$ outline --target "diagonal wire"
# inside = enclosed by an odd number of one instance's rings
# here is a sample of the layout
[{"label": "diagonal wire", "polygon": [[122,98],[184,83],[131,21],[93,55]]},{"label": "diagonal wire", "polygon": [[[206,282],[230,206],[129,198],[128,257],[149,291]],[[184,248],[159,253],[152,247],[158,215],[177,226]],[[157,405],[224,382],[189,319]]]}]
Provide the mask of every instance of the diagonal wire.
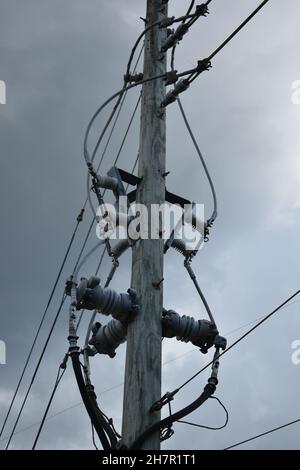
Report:
[{"label": "diagonal wire", "polygon": [[58,319],[64,303],[66,296],[64,293],[60,304],[60,305],[53,322],[52,324],[45,343],[35,369],[30,383],[24,398],[11,432],[5,449],[6,451],[9,447],[10,443],[22,413],[28,397],[33,384],[41,363],[46,351],[49,342]]},{"label": "diagonal wire", "polygon": [[293,421],[287,423],[283,425],[277,427],[270,430],[257,435],[245,440],[239,442],[235,444],[229,446],[222,450],[229,450],[233,448],[237,447],[241,445],[249,442],[278,431],[300,422],[300,418]]}]

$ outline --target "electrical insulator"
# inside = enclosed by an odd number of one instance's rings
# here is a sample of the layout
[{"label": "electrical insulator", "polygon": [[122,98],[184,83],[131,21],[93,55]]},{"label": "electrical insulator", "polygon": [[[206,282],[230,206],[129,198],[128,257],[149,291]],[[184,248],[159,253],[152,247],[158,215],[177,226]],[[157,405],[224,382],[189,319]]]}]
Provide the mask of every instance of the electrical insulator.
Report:
[{"label": "electrical insulator", "polygon": [[176,45],[183,37],[188,31],[189,27],[187,24],[181,23],[177,28],[174,33],[169,36],[166,40],[161,49],[163,53],[164,52]]},{"label": "electrical insulator", "polygon": [[127,293],[117,293],[116,291],[106,288],[102,288],[100,285],[100,279],[92,276],[89,280],[82,278],[77,290],[77,309],[98,310],[105,315],[111,315],[116,319],[124,323],[128,323],[134,319],[138,312],[138,306],[136,302],[136,294],[134,290],[128,289]]},{"label": "electrical insulator", "polygon": [[110,189],[108,190],[116,191],[118,187],[118,183],[119,185],[117,178],[112,177],[108,176],[103,176],[97,175],[97,183],[100,188],[105,189]]},{"label": "electrical insulator", "polygon": [[[181,239],[174,239],[170,245],[173,248],[180,253],[185,257],[191,258],[195,256],[197,254],[197,250],[192,250],[190,249],[185,241]],[[169,247],[165,247],[165,252],[170,247],[168,246]]]},{"label": "electrical insulator", "polygon": [[174,102],[179,94],[187,90],[189,86],[190,85],[188,80],[187,79],[183,79],[178,82],[170,92],[168,92],[165,98],[161,103],[161,107],[165,107]]},{"label": "electrical insulator", "polygon": [[116,259],[118,259],[130,246],[129,240],[127,239],[120,239],[111,249],[111,255]]},{"label": "electrical insulator", "polygon": [[[163,310],[162,325],[163,336],[169,338],[176,337],[177,340],[184,342],[190,342],[200,348],[201,352],[206,353],[210,347],[211,347],[217,342],[222,344],[226,348],[226,340],[219,336],[216,326],[211,322],[207,320],[196,320],[193,318],[185,315],[181,316],[176,312],[172,310]],[[225,341],[220,341],[221,339]]]},{"label": "electrical insulator", "polygon": [[105,325],[101,325],[99,322],[95,323],[92,329],[92,337],[88,343],[95,348],[99,354],[105,354],[112,358],[116,355],[115,351],[120,345],[126,341],[127,329],[127,325],[122,324],[121,322],[113,318],[109,323]]}]

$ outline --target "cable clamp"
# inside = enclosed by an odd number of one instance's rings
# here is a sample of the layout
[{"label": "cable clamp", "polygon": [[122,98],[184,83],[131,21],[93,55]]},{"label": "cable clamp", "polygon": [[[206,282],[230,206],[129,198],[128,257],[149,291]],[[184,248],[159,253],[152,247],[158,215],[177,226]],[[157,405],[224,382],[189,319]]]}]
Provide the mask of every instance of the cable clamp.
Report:
[{"label": "cable clamp", "polygon": [[82,222],[83,218],[83,217],[85,210],[86,209],[82,208],[78,216],[77,215],[77,219],[76,219],[78,223]]},{"label": "cable clamp", "polygon": [[66,280],[65,285],[65,292],[67,296],[71,296],[71,291],[74,284],[77,285],[74,281],[73,278],[73,276],[71,276]]},{"label": "cable clamp", "polygon": [[151,412],[160,411],[163,407],[164,406],[169,403],[173,400],[175,395],[178,391],[178,389],[177,389],[172,392],[168,392],[156,402],[151,406],[150,411]]},{"label": "cable clamp", "polygon": [[178,78],[177,70],[173,70],[168,72],[167,72],[164,79],[165,81],[165,86],[173,84],[177,82]]},{"label": "cable clamp", "polygon": [[95,170],[94,169],[93,165],[91,161],[87,161],[86,163],[90,174],[92,177],[97,179],[97,174]]},{"label": "cable clamp", "polygon": [[60,365],[60,369],[61,369],[65,370],[67,367],[67,363],[69,358],[69,354],[67,353],[66,353],[63,360]]},{"label": "cable clamp", "polygon": [[134,82],[135,83],[139,82],[143,80],[143,73],[137,73],[133,75],[129,73],[124,75],[124,81],[127,85],[128,83],[130,84]]},{"label": "cable clamp", "polygon": [[176,16],[171,16],[173,17],[168,17],[162,20],[159,25],[159,28],[166,28],[170,26],[174,23],[175,17]]},{"label": "cable clamp", "polygon": [[199,74],[205,71],[209,71],[212,67],[211,62],[210,60],[206,58],[207,59],[200,60],[197,62],[197,66],[195,70],[195,72]]},{"label": "cable clamp", "polygon": [[174,435],[174,431],[171,423],[171,425],[164,427],[166,428],[161,429],[160,434],[160,441],[162,442],[169,439]]},{"label": "cable clamp", "polygon": [[210,13],[209,10],[208,6],[204,3],[203,4],[197,5],[196,8],[195,12],[195,16],[203,16],[205,17]]}]

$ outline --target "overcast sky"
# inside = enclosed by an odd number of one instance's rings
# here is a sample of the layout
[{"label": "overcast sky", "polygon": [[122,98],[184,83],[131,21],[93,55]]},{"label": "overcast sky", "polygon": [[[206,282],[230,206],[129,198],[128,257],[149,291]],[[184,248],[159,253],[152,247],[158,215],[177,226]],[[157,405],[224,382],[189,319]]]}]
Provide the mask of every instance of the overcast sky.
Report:
[{"label": "overcast sky", "polygon": [[[82,152],[84,132],[89,119],[99,104],[121,87],[123,75],[130,50],[143,25],[139,17],[145,15],[145,0],[0,0],[0,77],[7,85],[7,105],[0,104],[1,180],[1,257],[2,261],[0,338],[7,344],[7,365],[0,365],[0,425],[4,418],[86,193],[86,172]],[[212,70],[199,77],[181,99],[215,183],[219,204],[219,215],[207,244],[194,261],[194,268],[223,335],[227,335],[229,344],[247,329],[232,331],[268,313],[299,288],[300,170],[300,107],[291,103],[292,83],[300,78],[299,45],[300,2],[272,0],[259,14],[214,60]],[[169,449],[221,449],[233,443],[300,417],[299,408],[300,367],[291,363],[292,341],[300,339],[300,303],[296,302],[282,311],[224,357],[221,362],[217,395],[229,409],[229,424],[223,431],[209,431],[176,424],[174,437],[162,445]],[[176,68],[182,71],[195,65],[198,59],[206,57],[259,4],[258,0],[214,0],[210,6],[210,16],[197,22],[177,49]],[[168,108],[167,160],[168,189],[205,205],[208,214],[211,209],[211,195],[198,158],[191,144],[177,107],[175,103]],[[92,449],[90,422],[81,403],[70,366],[57,394],[39,442],[39,449]],[[63,311],[12,443],[11,448],[26,449],[31,447],[43,412],[55,379],[57,368],[67,348],[67,304]],[[114,419],[117,429],[121,428],[122,392],[125,350],[122,346],[113,360],[99,355],[92,359],[93,379],[101,406]],[[165,307],[199,318],[205,318],[205,311],[183,267],[183,261],[179,254],[169,252],[165,258]],[[163,392],[174,388],[204,365],[210,359],[188,345],[165,339],[163,346],[164,362],[173,361],[163,367]],[[8,434],[63,292],[64,281],[70,273],[91,218],[87,211],[52,305],[10,421],[4,434]],[[299,449],[299,424],[240,447],[252,449]],[[134,90],[128,98],[112,143],[104,161],[103,170],[108,170],[113,162],[139,92]],[[198,423],[219,427],[224,421],[224,412],[211,400],[188,418]],[[139,120],[136,119],[119,162],[120,167],[130,172],[137,153]],[[203,373],[176,398],[173,407],[178,409],[193,400],[203,389],[209,373]],[[130,282],[130,254],[123,258],[114,285],[117,290],[128,289]],[[183,15],[189,0],[169,0],[170,15]],[[92,275],[99,261],[97,255],[86,264],[81,275]],[[87,311],[80,333],[82,342],[90,315]],[[105,261],[101,275],[103,280],[110,266]],[[97,240],[93,230],[90,246]],[[102,118],[96,124],[101,130]]]}]

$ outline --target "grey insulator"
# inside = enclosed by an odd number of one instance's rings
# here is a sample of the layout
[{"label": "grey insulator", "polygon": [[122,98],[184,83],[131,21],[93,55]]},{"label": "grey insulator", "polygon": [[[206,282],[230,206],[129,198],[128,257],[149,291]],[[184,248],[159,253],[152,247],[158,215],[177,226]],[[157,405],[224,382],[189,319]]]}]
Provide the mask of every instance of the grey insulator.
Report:
[{"label": "grey insulator", "polygon": [[98,175],[98,181],[100,188],[109,189],[113,191],[115,191],[116,190],[118,186],[118,182],[117,178],[112,177],[108,176],[102,176]]},{"label": "grey insulator", "polygon": [[128,239],[122,239],[116,243],[111,249],[111,253],[115,258],[119,258],[130,246],[129,241]]},{"label": "grey insulator", "polygon": [[[124,323],[128,323],[134,319],[138,311],[138,307],[136,303],[136,294],[132,289],[128,289],[128,293],[117,293],[116,291],[106,288],[102,288],[99,284],[99,279],[93,277],[88,280],[82,278],[77,290],[77,299],[79,303],[79,308],[83,308],[89,310],[94,310],[92,309],[100,310],[105,315],[110,315]],[[96,279],[98,283],[96,286]]]},{"label": "grey insulator", "polygon": [[92,330],[93,334],[89,344],[95,347],[99,354],[105,354],[113,358],[116,354],[115,350],[123,343],[126,341],[127,329],[127,325],[122,324],[120,321],[113,319],[108,324],[102,326],[99,322],[94,325]]},{"label": "grey insulator", "polygon": [[171,245],[172,247],[184,256],[187,257],[195,256],[195,255],[197,252],[197,250],[191,250],[188,248],[187,247],[185,241],[181,239],[174,239]]},{"label": "grey insulator", "polygon": [[162,322],[163,336],[169,338],[176,337],[177,340],[184,342],[189,342],[201,348],[202,352],[207,352],[208,348],[214,344],[214,341],[218,334],[218,331],[215,325],[211,322],[207,320],[196,320],[193,318],[185,315],[181,316],[176,312],[172,310],[167,311],[164,309],[163,314]]}]

